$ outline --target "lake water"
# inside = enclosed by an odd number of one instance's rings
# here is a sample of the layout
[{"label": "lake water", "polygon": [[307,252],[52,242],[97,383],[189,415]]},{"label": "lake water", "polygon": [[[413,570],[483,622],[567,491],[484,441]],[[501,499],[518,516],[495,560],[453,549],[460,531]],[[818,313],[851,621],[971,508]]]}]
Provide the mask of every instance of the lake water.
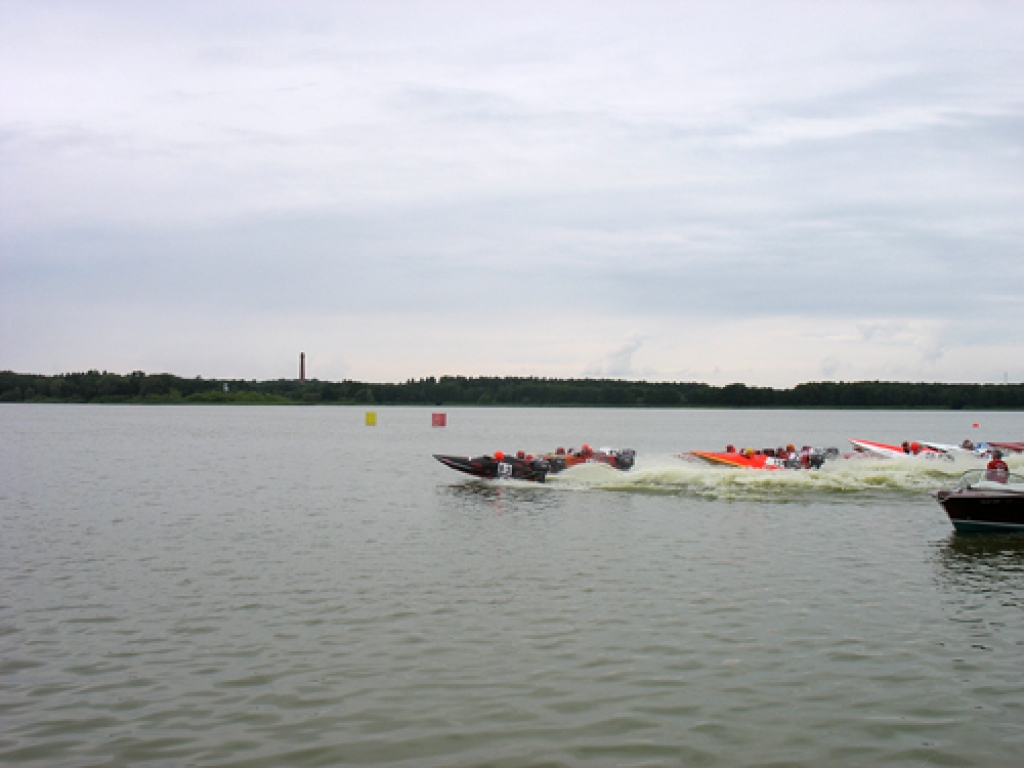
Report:
[{"label": "lake water", "polygon": [[[1024,440],[1024,413],[529,409],[448,409],[448,428],[431,429],[429,408],[378,408],[378,427],[363,426],[363,409],[343,407],[188,407],[0,405],[0,765],[143,766],[625,766],[1020,765],[1024,754],[1024,537],[956,534],[928,491],[948,483],[972,462],[836,461],[817,473],[762,473],[704,467],[673,458],[682,449],[790,443],[846,447],[845,439]],[[438,464],[430,454],[549,449],[585,443],[636,448],[640,457],[632,473],[583,466],[542,485],[476,482]]]}]

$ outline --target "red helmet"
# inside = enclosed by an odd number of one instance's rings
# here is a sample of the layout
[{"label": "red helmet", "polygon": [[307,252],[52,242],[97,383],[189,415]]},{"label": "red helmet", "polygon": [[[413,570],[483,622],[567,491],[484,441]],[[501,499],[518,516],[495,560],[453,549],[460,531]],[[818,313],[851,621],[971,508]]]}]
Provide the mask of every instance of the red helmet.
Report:
[{"label": "red helmet", "polygon": [[504,452],[499,450],[494,452],[494,456],[495,460],[499,461],[499,462],[504,460],[505,456]]},{"label": "red helmet", "polygon": [[517,452],[517,458],[522,459],[526,458],[525,457],[525,453],[522,449]]}]

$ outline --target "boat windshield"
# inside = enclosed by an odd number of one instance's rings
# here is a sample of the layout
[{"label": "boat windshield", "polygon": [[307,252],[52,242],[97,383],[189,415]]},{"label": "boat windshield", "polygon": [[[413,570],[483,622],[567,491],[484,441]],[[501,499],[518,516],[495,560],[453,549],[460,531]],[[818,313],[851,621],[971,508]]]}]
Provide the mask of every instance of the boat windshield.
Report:
[{"label": "boat windshield", "polygon": [[1014,473],[998,470],[977,469],[965,472],[957,482],[956,490],[1007,491],[1024,493],[1024,476]]}]

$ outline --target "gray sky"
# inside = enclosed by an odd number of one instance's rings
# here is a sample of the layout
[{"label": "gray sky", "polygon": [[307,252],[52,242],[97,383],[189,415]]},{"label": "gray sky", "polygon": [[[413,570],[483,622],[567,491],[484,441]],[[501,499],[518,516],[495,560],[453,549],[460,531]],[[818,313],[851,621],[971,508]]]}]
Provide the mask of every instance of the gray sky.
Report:
[{"label": "gray sky", "polygon": [[1007,2],[650,2],[56,3],[0,2],[0,368],[47,373],[96,368],[244,378],[295,377],[300,350],[316,378],[387,380],[446,374],[628,377],[780,385],[823,379],[1024,381],[1024,4]]}]

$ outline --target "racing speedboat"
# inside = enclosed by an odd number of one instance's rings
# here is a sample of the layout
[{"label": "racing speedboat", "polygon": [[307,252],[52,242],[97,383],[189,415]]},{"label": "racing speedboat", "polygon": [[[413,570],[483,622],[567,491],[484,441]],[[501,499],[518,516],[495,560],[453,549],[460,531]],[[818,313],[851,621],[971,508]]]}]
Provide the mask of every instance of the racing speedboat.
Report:
[{"label": "racing speedboat", "polygon": [[550,463],[542,457],[525,456],[521,458],[517,456],[506,456],[502,451],[496,451],[494,455],[488,455],[473,457],[466,457],[446,455],[434,455],[434,458],[452,469],[483,479],[518,479],[544,483],[548,473],[552,471]]},{"label": "racing speedboat", "polygon": [[975,443],[969,440],[965,440],[959,445],[927,441],[920,441],[920,445],[929,447],[950,456],[973,456],[981,458],[988,458],[997,450],[1004,454],[1015,454],[1024,453],[1024,442],[1007,442],[985,441]]},{"label": "racing speedboat", "polygon": [[607,447],[602,447],[595,451],[585,444],[578,452],[571,448],[567,452],[560,448],[554,453],[547,454],[543,457],[550,463],[552,473],[583,464],[604,464],[623,471],[631,469],[635,462],[635,451],[631,449],[615,449]]},{"label": "racing speedboat", "polygon": [[989,441],[983,445],[985,445],[991,448],[999,449],[1005,453],[1024,453],[1024,442],[997,442]]},{"label": "racing speedboat", "polygon": [[885,458],[903,458],[922,457],[928,459],[942,458],[946,456],[945,452],[935,449],[928,444],[912,443],[907,443],[905,448],[899,445],[895,445],[849,438],[856,452],[869,454],[876,457]]},{"label": "racing speedboat", "polygon": [[774,456],[768,456],[762,453],[749,454],[734,452],[712,452],[693,450],[689,455],[717,465],[763,470],[780,470],[785,468],[784,460]]},{"label": "racing speedboat", "polygon": [[555,452],[537,457],[520,451],[513,455],[497,451],[492,455],[469,457],[446,455],[434,455],[435,459],[453,469],[482,479],[517,479],[544,482],[548,474],[554,474],[582,464],[600,464],[624,471],[630,469],[635,461],[635,450],[604,448],[595,451],[585,444],[579,451],[559,449]]},{"label": "racing speedboat", "polygon": [[695,450],[685,454],[680,454],[681,458],[696,458],[716,465],[769,471],[787,469],[819,469],[827,458],[839,455],[837,449],[810,449],[802,451],[792,458],[763,451],[740,451],[712,452]]},{"label": "racing speedboat", "polygon": [[918,444],[950,456],[963,455],[981,456],[982,454],[975,449],[972,443],[972,448],[966,448],[964,445],[960,445],[921,440]]}]

